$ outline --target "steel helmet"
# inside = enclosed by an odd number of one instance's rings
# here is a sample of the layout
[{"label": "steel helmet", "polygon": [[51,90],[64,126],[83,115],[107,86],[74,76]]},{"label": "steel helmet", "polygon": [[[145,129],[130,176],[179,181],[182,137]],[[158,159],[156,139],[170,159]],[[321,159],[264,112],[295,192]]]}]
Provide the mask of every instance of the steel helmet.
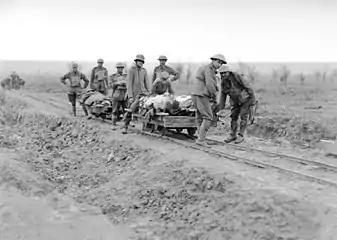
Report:
[{"label": "steel helmet", "polygon": [[164,71],[161,73],[161,78],[166,79],[168,79],[170,75],[168,72]]},{"label": "steel helmet", "polygon": [[104,60],[103,59],[99,59],[98,58],[97,63],[104,63]]},{"label": "steel helmet", "polygon": [[216,54],[209,59],[214,60],[219,60],[223,62],[225,64],[227,64],[227,62],[224,56],[225,55],[220,54]]},{"label": "steel helmet", "polygon": [[74,62],[70,65],[74,68],[74,67],[78,67],[78,63]]},{"label": "steel helmet", "polygon": [[162,55],[158,57],[158,60],[163,60],[167,61],[168,59],[166,56]]},{"label": "steel helmet", "polygon": [[232,72],[233,71],[230,66],[226,65],[222,65],[218,70],[219,73],[230,72]]},{"label": "steel helmet", "polygon": [[124,68],[124,64],[122,62],[118,62],[117,64],[116,62],[116,68]]},{"label": "steel helmet", "polygon": [[145,62],[145,58],[144,55],[140,54],[138,54],[134,60],[134,61],[138,61],[136,60],[140,61]]}]

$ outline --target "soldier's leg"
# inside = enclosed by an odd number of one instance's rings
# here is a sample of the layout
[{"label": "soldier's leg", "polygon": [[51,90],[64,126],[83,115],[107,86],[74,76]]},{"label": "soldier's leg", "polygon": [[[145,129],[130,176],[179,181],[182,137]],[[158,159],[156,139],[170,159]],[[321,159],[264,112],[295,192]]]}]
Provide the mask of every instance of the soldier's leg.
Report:
[{"label": "soldier's leg", "polygon": [[208,145],[205,142],[207,133],[211,125],[211,123],[213,119],[213,114],[211,106],[211,103],[209,99],[205,97],[196,96],[197,103],[197,107],[200,113],[202,118],[202,122],[200,128],[197,141],[196,143],[204,145]]},{"label": "soldier's leg", "polygon": [[242,143],[240,142],[244,141],[244,135],[246,131],[248,119],[251,102],[249,101],[240,106],[240,127],[238,135],[238,138],[235,143]]},{"label": "soldier's leg", "polygon": [[231,122],[231,131],[229,136],[225,140],[226,143],[232,142],[236,140],[237,138],[238,120],[240,113],[240,108],[236,103],[232,106],[231,111],[231,116],[230,114]]},{"label": "soldier's leg", "polygon": [[128,127],[129,126],[132,119],[132,113],[134,113],[138,110],[139,104],[139,98],[136,98],[132,104],[131,105],[129,109],[131,110],[125,114],[123,119],[124,121],[124,128],[123,132],[124,134],[127,133]]},{"label": "soldier's leg", "polygon": [[118,115],[117,117],[119,110],[118,112],[119,105],[119,101],[117,99],[113,99],[112,102],[112,124],[115,125],[116,125],[117,119]]},{"label": "soldier's leg", "polygon": [[76,92],[73,91],[69,91],[68,94],[68,99],[71,104],[72,108],[72,112],[75,117],[76,115]]},{"label": "soldier's leg", "polygon": [[194,107],[195,105],[196,111],[196,115],[195,115],[197,127],[197,135],[199,135],[200,129],[202,122],[203,118],[202,120],[202,116],[200,112],[201,111],[199,111],[197,106],[198,104],[197,96],[192,96],[192,99],[191,97]]}]

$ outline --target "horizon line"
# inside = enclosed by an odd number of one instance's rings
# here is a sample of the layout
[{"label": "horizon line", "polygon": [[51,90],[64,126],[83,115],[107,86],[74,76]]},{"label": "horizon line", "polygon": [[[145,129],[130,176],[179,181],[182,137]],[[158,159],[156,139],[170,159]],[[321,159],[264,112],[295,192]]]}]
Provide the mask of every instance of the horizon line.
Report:
[{"label": "horizon line", "polygon": [[[337,63],[337,60],[335,61],[287,61],[243,61],[240,60],[231,62],[232,63],[280,63]],[[41,59],[37,60],[19,59],[14,60],[12,59],[0,59],[0,61],[7,62],[25,61],[36,62],[74,62],[72,61],[81,62],[96,62],[96,60],[64,60],[66,59],[60,60],[45,60]],[[206,61],[169,61],[167,62],[176,63],[203,63]],[[133,60],[127,61],[107,60],[104,61],[107,62],[133,62]],[[159,61],[145,61],[145,63],[150,63],[157,62]]]}]

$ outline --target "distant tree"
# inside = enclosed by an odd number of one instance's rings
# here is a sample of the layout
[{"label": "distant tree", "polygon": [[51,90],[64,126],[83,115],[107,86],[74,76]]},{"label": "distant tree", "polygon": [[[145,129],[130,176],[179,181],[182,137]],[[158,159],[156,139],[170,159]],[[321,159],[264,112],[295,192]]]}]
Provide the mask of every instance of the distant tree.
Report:
[{"label": "distant tree", "polygon": [[333,69],[330,74],[330,79],[332,83],[334,81],[337,80],[337,69]]},{"label": "distant tree", "polygon": [[258,73],[256,69],[256,66],[254,65],[251,66],[242,62],[239,62],[238,65],[239,70],[242,74],[246,75],[249,80],[253,83],[258,79]]},{"label": "distant tree", "polygon": [[327,71],[323,71],[322,75],[322,79],[324,83],[325,82],[327,77]]},{"label": "distant tree", "polygon": [[316,81],[319,81],[320,80],[322,75],[320,71],[315,71],[314,76],[315,74]]},{"label": "distant tree", "polygon": [[300,75],[300,79],[301,85],[304,85],[305,80],[305,76],[302,72]]},{"label": "distant tree", "polygon": [[192,75],[191,66],[189,63],[186,71],[186,83],[189,84],[190,83],[190,79]]},{"label": "distant tree", "polygon": [[280,79],[281,85],[285,86],[286,87],[287,87],[288,79],[291,73],[290,69],[285,65],[281,65],[280,68]]},{"label": "distant tree", "polygon": [[272,78],[272,81],[276,81],[278,78],[279,74],[277,70],[275,69],[273,69],[271,74]]},{"label": "distant tree", "polygon": [[180,75],[182,75],[184,70],[184,65],[181,63],[177,63],[179,64],[176,64],[175,68],[177,72],[179,72]]}]

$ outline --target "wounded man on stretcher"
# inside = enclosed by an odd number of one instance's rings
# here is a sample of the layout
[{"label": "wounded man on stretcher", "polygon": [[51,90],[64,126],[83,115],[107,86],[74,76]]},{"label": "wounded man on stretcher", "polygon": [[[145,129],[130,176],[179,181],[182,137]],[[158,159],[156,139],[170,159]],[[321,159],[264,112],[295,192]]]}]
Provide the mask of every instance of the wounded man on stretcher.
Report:
[{"label": "wounded man on stretcher", "polygon": [[84,107],[88,110],[89,114],[88,118],[90,119],[92,116],[99,117],[103,119],[111,119],[112,113],[112,101],[106,96],[99,92],[97,92],[91,89],[88,90],[82,94],[80,102]]}]

